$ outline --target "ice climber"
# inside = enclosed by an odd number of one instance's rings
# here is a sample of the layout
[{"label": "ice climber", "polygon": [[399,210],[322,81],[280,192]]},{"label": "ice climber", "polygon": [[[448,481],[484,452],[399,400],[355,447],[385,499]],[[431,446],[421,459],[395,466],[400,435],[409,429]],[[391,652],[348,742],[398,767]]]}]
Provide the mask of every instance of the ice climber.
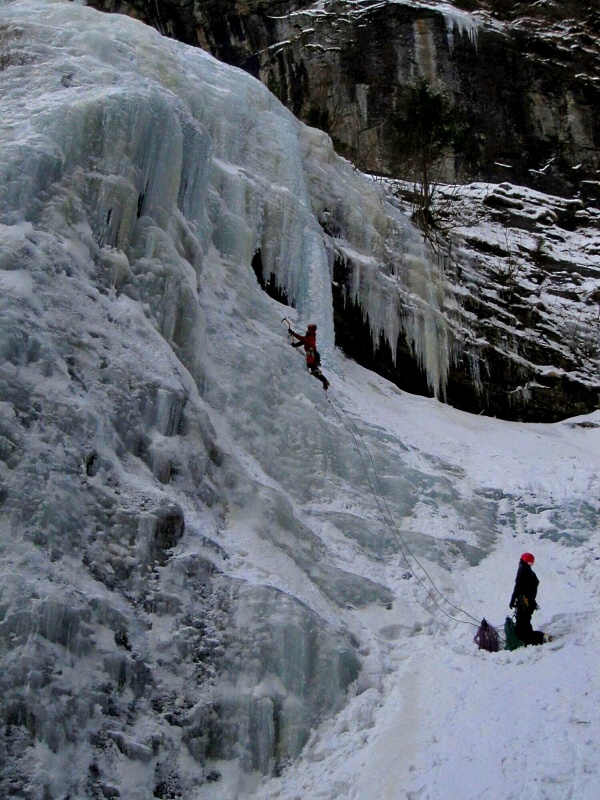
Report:
[{"label": "ice climber", "polygon": [[519,639],[526,645],[539,645],[553,640],[552,636],[542,631],[533,631],[531,620],[534,611],[539,608],[536,602],[537,591],[539,580],[532,568],[535,558],[531,553],[525,552],[521,556],[516,577],[514,590],[509,604],[511,609],[515,609],[516,618],[515,631]]},{"label": "ice climber", "polygon": [[316,345],[316,333],[317,327],[315,323],[310,323],[307,327],[306,333],[303,335],[299,334],[292,330],[291,326],[288,321],[288,330],[290,335],[300,341],[292,342],[292,347],[297,347],[304,346],[307,367],[313,376],[320,380],[326,392],[331,384],[322,373],[320,367],[320,357]]}]

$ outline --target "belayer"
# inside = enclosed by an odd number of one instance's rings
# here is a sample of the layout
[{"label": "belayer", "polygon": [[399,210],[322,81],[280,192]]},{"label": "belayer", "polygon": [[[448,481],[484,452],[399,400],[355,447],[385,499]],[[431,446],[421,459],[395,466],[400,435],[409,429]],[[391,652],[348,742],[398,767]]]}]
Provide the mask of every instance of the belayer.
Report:
[{"label": "belayer", "polygon": [[307,367],[313,376],[320,380],[326,392],[331,384],[322,373],[320,367],[320,357],[316,345],[316,334],[317,326],[313,323],[309,324],[304,335],[298,334],[292,329],[288,319],[288,331],[290,335],[299,340],[296,342],[292,342],[292,347],[296,347],[304,346]]},{"label": "belayer", "polygon": [[515,627],[516,634],[524,645],[539,645],[553,640],[552,636],[542,631],[534,631],[531,622],[534,611],[539,608],[536,602],[536,598],[539,580],[532,568],[535,558],[531,553],[527,552],[521,556],[516,577],[514,590],[509,604],[511,609],[515,609],[516,622]]}]

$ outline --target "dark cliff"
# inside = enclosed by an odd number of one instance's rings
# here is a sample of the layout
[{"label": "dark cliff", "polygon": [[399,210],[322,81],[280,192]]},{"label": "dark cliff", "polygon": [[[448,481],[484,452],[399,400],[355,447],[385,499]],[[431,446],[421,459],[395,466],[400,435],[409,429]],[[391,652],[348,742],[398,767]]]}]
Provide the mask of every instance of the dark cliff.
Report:
[{"label": "dark cliff", "polygon": [[[600,102],[600,14],[585,3],[562,4],[564,13],[548,14],[544,7],[519,11],[519,4],[462,2],[476,11],[472,14],[457,8],[395,3],[314,3],[272,0],[187,2],[172,0],[154,3],[95,0],[89,5],[139,16],[165,33],[188,43],[200,45],[221,60],[243,68],[263,81],[300,119],[328,130],[341,152],[367,171],[399,176],[403,166],[396,149],[391,124],[398,107],[402,86],[420,76],[439,82],[453,95],[468,125],[467,139],[448,165],[448,179],[459,173],[464,179],[505,180],[510,169],[510,181],[552,192],[572,192],[582,179],[594,177],[600,155],[600,122],[595,112]],[[506,7],[513,7],[513,14],[496,13]],[[552,165],[539,174],[531,171],[543,169],[552,158]],[[568,10],[577,16],[565,19]]]}]

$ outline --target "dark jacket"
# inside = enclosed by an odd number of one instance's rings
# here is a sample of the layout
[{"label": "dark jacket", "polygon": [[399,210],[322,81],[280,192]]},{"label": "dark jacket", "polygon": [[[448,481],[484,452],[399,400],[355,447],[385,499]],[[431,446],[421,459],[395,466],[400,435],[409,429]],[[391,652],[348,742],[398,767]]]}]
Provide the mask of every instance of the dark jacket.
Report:
[{"label": "dark jacket", "polygon": [[526,610],[532,613],[536,608],[536,598],[539,580],[530,565],[520,559],[514,589],[510,603],[510,608],[514,608]]}]

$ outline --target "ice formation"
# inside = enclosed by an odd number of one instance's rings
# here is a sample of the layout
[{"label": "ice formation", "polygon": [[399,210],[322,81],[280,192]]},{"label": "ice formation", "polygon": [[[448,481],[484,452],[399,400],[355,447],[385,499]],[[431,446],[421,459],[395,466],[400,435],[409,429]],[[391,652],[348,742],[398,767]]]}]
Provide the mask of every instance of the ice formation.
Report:
[{"label": "ice formation", "polygon": [[[355,497],[369,491],[352,441],[332,418],[305,409],[323,393],[286,342],[280,318],[287,310],[261,292],[251,265],[255,252],[294,304],[297,324],[314,319],[329,374],[341,369],[333,345],[331,270],[336,252],[352,271],[352,290],[374,327],[394,342],[401,325],[406,329],[437,391],[442,385],[450,351],[438,305],[444,302],[442,285],[414,230],[373,185],[335,156],[326,135],[302,126],[254,79],[123,16],[102,15],[74,3],[22,1],[0,7],[3,55],[0,176],[1,396],[2,555],[4,574],[0,604],[3,717],[17,738],[2,742],[3,792],[32,791],[56,798],[66,788],[80,796],[124,786],[128,798],[145,798],[152,780],[160,797],[201,780],[207,759],[236,757],[247,769],[268,772],[297,754],[317,720],[338,708],[359,678],[360,659],[342,609],[391,601],[392,594],[368,563],[359,571],[330,555],[320,533],[342,526],[377,557],[379,545],[394,550],[379,527],[374,540],[354,504],[338,506],[335,496],[349,481]],[[410,486],[398,477],[396,502],[408,510]],[[133,762],[146,777],[140,784],[126,770]],[[333,222],[329,234],[318,223],[324,214]],[[383,452],[380,464],[392,464],[394,455]]]},{"label": "ice formation", "polygon": [[473,46],[477,48],[478,34],[481,27],[481,21],[474,16],[449,4],[442,4],[436,7],[443,15],[446,23],[448,42],[451,49],[454,45],[455,28],[457,29],[459,37],[466,35]]},{"label": "ice formation", "polygon": [[435,0],[431,3],[419,0],[391,0],[391,2],[400,5],[405,5],[422,9],[428,8],[441,14],[444,18],[446,24],[448,44],[451,49],[454,44],[454,30],[457,29],[459,36],[467,35],[473,46],[477,47],[478,34],[481,27],[481,22],[476,16],[461,9],[451,3]]}]

